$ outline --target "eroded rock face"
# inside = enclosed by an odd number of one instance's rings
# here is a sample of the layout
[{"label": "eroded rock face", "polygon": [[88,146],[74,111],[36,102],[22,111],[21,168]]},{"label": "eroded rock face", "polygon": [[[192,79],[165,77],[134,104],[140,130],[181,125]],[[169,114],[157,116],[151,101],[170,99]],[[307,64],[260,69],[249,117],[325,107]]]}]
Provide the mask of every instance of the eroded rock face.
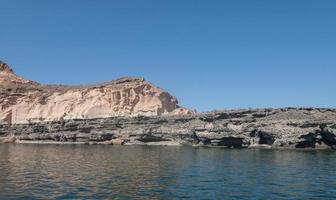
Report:
[{"label": "eroded rock face", "polygon": [[12,70],[4,63],[0,61],[0,142],[70,142],[127,145],[137,144],[142,145],[181,145],[212,146],[232,148],[256,147],[271,148],[303,148],[336,149],[336,109],[300,108],[240,110],[218,111],[206,113],[193,113],[188,110],[178,106],[176,98],[159,88],[152,85],[141,78],[123,78],[107,83],[89,86],[42,85],[35,82],[26,80],[14,74]]},{"label": "eroded rock face", "polygon": [[211,146],[233,148],[288,148],[297,149],[306,148],[329,149],[336,149],[336,109],[311,109],[287,108],[285,109],[273,109],[241,110],[223,111],[185,115],[122,117],[105,118],[97,119],[68,120],[56,122],[48,122],[25,124],[7,125],[5,124],[0,126],[0,141],[3,136],[3,141],[24,142],[74,142],[89,143],[139,145],[182,145]]},{"label": "eroded rock face", "polygon": [[13,73],[12,69],[5,63],[1,61],[0,62],[0,72],[2,72]]},{"label": "eroded rock face", "polygon": [[81,119],[102,118],[118,116],[134,116],[143,115],[148,116],[170,114],[182,114],[189,113],[189,110],[179,107],[176,98],[172,96],[168,93],[144,80],[143,78],[123,78],[106,83],[89,86],[41,85],[35,82],[24,79],[16,75],[10,67],[4,63],[0,61],[0,121],[13,124],[74,119]]}]

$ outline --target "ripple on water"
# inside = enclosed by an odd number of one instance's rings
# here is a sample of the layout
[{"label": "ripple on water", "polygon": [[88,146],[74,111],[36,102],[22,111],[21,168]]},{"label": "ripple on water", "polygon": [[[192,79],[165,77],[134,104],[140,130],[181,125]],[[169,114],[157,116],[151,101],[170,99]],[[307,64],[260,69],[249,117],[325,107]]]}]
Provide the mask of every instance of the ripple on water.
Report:
[{"label": "ripple on water", "polygon": [[332,151],[300,151],[244,149],[196,148],[186,147],[107,146],[96,145],[44,145],[28,144],[14,145],[0,144],[0,199],[109,199],[113,198],[124,199],[134,198],[139,199],[269,199],[336,199],[336,172],[332,169],[336,164],[336,154]]}]

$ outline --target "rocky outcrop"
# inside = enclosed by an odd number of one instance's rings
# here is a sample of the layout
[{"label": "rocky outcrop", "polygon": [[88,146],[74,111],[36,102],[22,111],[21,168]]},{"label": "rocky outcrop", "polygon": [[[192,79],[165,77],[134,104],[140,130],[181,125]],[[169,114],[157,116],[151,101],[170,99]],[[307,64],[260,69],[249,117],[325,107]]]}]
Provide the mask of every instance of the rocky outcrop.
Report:
[{"label": "rocky outcrop", "polygon": [[1,61],[0,62],[0,72],[7,73],[13,73],[13,70],[5,63]]},{"label": "rocky outcrop", "polygon": [[254,147],[275,148],[303,148],[336,149],[336,109],[289,108],[281,109],[266,109],[244,110],[217,111],[206,113],[194,113],[184,108],[179,107],[175,97],[141,78],[124,78],[101,84],[86,86],[43,85],[33,81],[26,80],[16,75],[10,67],[4,63],[0,61],[0,142],[10,143],[15,142],[70,143],[97,143],[102,144],[125,145],[137,144],[142,145],[179,145],[212,146],[234,148]]},{"label": "rocky outcrop", "polygon": [[181,145],[210,146],[234,148],[252,148],[256,147],[271,148],[303,148],[336,149],[336,109],[284,108],[286,109],[266,109],[221,111],[185,115],[157,116],[118,117],[95,119],[66,120],[55,122],[49,122],[9,125],[4,123],[0,128],[0,135],[5,141],[26,142],[65,142],[115,144],[121,144],[130,145],[134,144],[145,145]]},{"label": "rocky outcrop", "polygon": [[36,122],[55,121],[74,119],[83,119],[102,118],[118,116],[136,116],[140,115],[149,116],[171,114],[185,114],[190,112],[189,110],[179,107],[177,99],[168,93],[146,81],[142,78],[132,78],[128,77],[101,84],[86,86],[43,85],[32,81],[26,80],[16,75],[13,71],[7,64],[0,62],[0,122],[11,124],[20,124]]}]

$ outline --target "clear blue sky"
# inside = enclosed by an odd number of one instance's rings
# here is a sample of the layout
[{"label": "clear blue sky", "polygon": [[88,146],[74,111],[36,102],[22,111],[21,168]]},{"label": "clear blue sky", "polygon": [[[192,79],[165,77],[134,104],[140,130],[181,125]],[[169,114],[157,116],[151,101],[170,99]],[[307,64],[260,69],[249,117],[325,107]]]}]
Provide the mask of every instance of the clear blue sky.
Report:
[{"label": "clear blue sky", "polygon": [[94,83],[111,80],[123,76],[142,76],[151,82],[167,90],[179,99],[181,105],[202,111],[214,109],[297,106],[336,107],[336,0],[144,0],[0,0],[0,58],[10,64],[19,75],[44,83],[62,83],[69,84]]}]

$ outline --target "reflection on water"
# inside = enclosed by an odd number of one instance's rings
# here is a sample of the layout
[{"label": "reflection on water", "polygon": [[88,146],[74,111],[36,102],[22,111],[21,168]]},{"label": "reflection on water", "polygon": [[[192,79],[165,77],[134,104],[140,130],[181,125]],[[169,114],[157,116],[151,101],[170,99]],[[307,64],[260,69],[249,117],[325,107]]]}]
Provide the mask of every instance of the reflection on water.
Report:
[{"label": "reflection on water", "polygon": [[332,199],[336,198],[336,152],[330,151],[288,151],[236,149],[176,147],[115,146],[91,145],[68,145],[0,144],[0,199],[125,199],[133,198],[140,199],[283,199]]}]

